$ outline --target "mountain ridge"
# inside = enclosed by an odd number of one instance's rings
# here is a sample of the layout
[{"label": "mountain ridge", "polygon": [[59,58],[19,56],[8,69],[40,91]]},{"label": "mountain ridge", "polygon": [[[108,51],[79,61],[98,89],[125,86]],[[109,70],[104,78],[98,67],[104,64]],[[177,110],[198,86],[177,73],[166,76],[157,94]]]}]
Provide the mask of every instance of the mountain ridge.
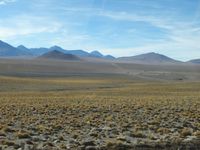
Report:
[{"label": "mountain ridge", "polygon": [[2,57],[6,57],[10,56],[8,57],[23,56],[31,56],[32,54],[27,51],[20,49],[14,47],[7,43],[0,40],[0,56]]},{"label": "mountain ridge", "polygon": [[114,56],[110,55],[104,55],[100,52],[96,50],[89,52],[80,49],[74,50],[67,50],[62,48],[62,47],[55,45],[49,48],[42,47],[38,48],[27,48],[27,47],[23,45],[19,45],[18,47],[15,47],[5,42],[0,40],[0,57],[27,57],[25,56],[33,57],[37,57],[49,52],[53,50],[57,50],[61,52],[67,54],[71,54],[80,57],[87,57],[85,58],[91,57],[103,59],[113,60],[122,61],[126,61],[136,63],[187,63],[200,64],[200,59],[194,59],[187,61],[184,62],[177,60],[171,58],[162,54],[151,52],[133,56],[121,57],[115,58]]},{"label": "mountain ridge", "polygon": [[150,53],[146,53],[138,55],[125,57],[119,57],[118,60],[125,61],[129,61],[139,63],[181,63],[181,61],[176,60],[164,55],[158,53],[152,52],[148,52]]},{"label": "mountain ridge", "polygon": [[80,57],[95,57],[109,59],[114,59],[115,57],[111,55],[104,55],[102,54],[98,51],[94,51],[90,52],[90,53],[80,49],[72,50],[67,50],[62,48],[62,47],[55,45],[49,48],[42,47],[38,48],[28,48],[23,45],[19,45],[17,48],[21,50],[25,50],[31,53],[35,56],[36,56],[36,57],[44,54],[53,50],[57,50],[66,54],[71,54],[76,55]]},{"label": "mountain ridge", "polygon": [[188,61],[190,63],[196,64],[200,64],[200,59],[193,59]]}]

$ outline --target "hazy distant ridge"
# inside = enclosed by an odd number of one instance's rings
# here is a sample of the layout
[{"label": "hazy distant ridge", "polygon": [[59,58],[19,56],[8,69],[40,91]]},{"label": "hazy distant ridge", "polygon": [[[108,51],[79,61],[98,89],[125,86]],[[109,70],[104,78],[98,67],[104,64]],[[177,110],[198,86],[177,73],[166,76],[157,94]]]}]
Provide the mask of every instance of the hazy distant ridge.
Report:
[{"label": "hazy distant ridge", "polygon": [[17,48],[21,50],[25,50],[31,53],[33,54],[31,55],[38,56],[39,56],[51,51],[56,50],[62,52],[66,54],[70,54],[82,57],[95,57],[100,58],[112,59],[116,58],[110,55],[105,55],[105,56],[99,52],[97,51],[93,51],[90,53],[83,50],[66,50],[58,46],[53,46],[49,48],[31,48],[29,49],[22,45],[18,46]]},{"label": "hazy distant ridge", "polygon": [[3,57],[9,57],[24,56],[31,56],[32,54],[28,51],[23,49],[19,49],[12,46],[7,43],[4,42],[0,40],[0,56]]},{"label": "hazy distant ridge", "polygon": [[[152,64],[157,63],[155,64],[162,63],[183,63],[183,62],[176,60],[164,55],[156,53],[153,52],[139,55],[133,56],[122,57],[116,58],[111,55],[104,55],[98,51],[94,51],[90,52],[90,53],[80,49],[81,50],[66,50],[58,46],[53,46],[49,48],[42,47],[40,48],[28,48],[22,45],[18,46],[19,47],[14,47],[9,44],[4,42],[0,40],[0,57],[30,57],[47,56],[49,55],[49,52],[51,52],[50,54],[55,57],[57,57],[57,54],[56,56],[52,55],[52,51],[57,52],[57,53],[61,52],[64,54],[72,54],[67,56],[76,56],[77,58],[82,57],[86,57],[84,58],[90,57],[113,60],[119,61],[123,61],[135,63],[150,63]],[[200,59],[196,59],[186,62],[189,63],[200,64]],[[64,55],[62,59],[65,58]]]},{"label": "hazy distant ridge", "polygon": [[181,61],[178,61],[164,55],[152,52],[150,53],[148,53],[134,56],[126,57],[122,57],[118,58],[118,60],[125,61],[131,61],[137,63],[178,63]]},{"label": "hazy distant ridge", "polygon": [[187,62],[191,63],[200,64],[200,59],[194,59]]}]

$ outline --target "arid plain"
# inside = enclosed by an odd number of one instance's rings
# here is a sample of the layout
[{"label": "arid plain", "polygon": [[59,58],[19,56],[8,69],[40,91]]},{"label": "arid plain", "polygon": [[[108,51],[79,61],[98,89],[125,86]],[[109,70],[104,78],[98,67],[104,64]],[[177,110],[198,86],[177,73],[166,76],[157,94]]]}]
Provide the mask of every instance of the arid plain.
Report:
[{"label": "arid plain", "polygon": [[183,64],[175,65],[170,64],[156,65],[134,64],[130,63],[120,62],[94,60],[71,62],[52,60],[30,60],[0,59],[0,66],[0,145],[0,149],[16,149],[39,150],[45,149],[49,150],[53,149],[57,150],[62,149],[112,150],[131,149],[200,149],[200,65]]}]

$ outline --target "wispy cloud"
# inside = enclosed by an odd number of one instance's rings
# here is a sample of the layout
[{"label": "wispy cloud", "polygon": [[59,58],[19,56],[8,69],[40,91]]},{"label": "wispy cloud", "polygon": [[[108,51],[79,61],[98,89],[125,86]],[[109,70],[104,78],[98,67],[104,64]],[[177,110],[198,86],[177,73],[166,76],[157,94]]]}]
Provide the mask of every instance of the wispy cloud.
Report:
[{"label": "wispy cloud", "polygon": [[39,17],[35,16],[25,15],[21,15],[23,16],[18,16],[11,18],[0,20],[0,38],[2,39],[6,39],[12,37],[16,37],[22,35],[34,34],[41,33],[50,33],[58,31],[62,26],[62,24],[54,21],[48,18]]},{"label": "wispy cloud", "polygon": [[15,2],[17,0],[0,0],[0,5],[5,5],[9,3]]},{"label": "wispy cloud", "polygon": [[124,11],[120,12],[105,11],[98,14],[101,16],[107,17],[111,19],[113,19],[118,21],[122,21],[139,22],[145,22],[160,28],[167,29],[169,30],[175,28],[173,27],[177,24],[176,20],[175,22],[171,22],[175,20],[169,16],[168,17],[159,15],[155,16],[150,15],[146,14],[147,15],[142,14],[130,13]]},{"label": "wispy cloud", "polygon": [[[121,49],[109,49],[108,47],[108,51],[119,51],[118,56],[121,55],[130,55],[130,53],[135,54],[140,54],[140,53],[153,51],[162,52],[170,55],[176,58],[184,59],[188,59],[193,55],[197,57],[200,57],[200,45],[198,44],[200,40],[200,26],[199,28],[200,21],[191,19],[192,20],[186,20],[182,21],[175,15],[164,16],[160,15],[156,16],[156,15],[152,16],[147,14],[148,15],[143,15],[133,14],[125,12],[112,12],[108,11],[110,12],[103,12],[99,15],[118,21],[139,22],[143,22],[154,26],[161,29],[166,30],[165,40],[161,40],[159,39],[152,41],[144,43],[140,46],[135,46],[122,49],[127,53],[120,53]],[[174,54],[176,53],[182,53],[182,57],[181,55],[178,56]],[[135,31],[134,27],[131,31]]]}]

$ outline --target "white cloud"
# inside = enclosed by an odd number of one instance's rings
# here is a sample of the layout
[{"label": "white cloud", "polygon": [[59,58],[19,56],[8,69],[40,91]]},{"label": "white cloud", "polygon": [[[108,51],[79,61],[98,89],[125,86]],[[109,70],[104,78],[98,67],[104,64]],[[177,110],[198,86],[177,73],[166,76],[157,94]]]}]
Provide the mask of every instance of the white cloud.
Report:
[{"label": "white cloud", "polygon": [[[123,21],[140,22],[145,22],[157,27],[169,30],[172,29],[173,29],[174,25],[176,25],[177,22],[171,17],[173,16],[168,16],[168,17],[160,15],[159,16],[145,15],[133,13],[121,12],[104,11],[99,14],[101,16],[107,17],[111,19],[113,19],[119,21]],[[176,17],[175,19],[177,19]]]},{"label": "white cloud", "polygon": [[33,16],[29,16],[23,15],[24,16],[19,16],[12,18],[1,20],[0,21],[0,38],[2,39],[6,39],[12,37],[12,38],[15,37],[22,35],[26,35],[33,34],[41,33],[45,32],[50,33],[58,31],[62,26],[63,25],[59,23],[52,20],[48,18],[37,17]]},{"label": "white cloud", "polygon": [[15,0],[0,0],[0,5],[6,5],[7,3],[11,3],[17,1]]}]

